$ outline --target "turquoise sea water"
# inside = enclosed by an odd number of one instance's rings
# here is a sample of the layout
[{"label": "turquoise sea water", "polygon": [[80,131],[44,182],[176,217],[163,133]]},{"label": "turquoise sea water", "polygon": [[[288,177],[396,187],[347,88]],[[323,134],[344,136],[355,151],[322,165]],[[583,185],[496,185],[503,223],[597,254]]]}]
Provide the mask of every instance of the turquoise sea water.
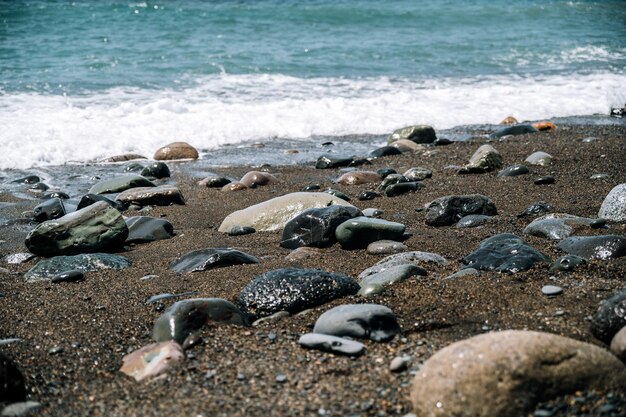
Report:
[{"label": "turquoise sea water", "polygon": [[0,156],[0,168],[50,165],[125,152],[151,154],[159,145],[176,140],[185,140],[204,150],[246,141],[305,140],[318,136],[379,135],[408,123],[429,123],[440,129],[475,123],[494,123],[511,114],[521,120],[608,113],[611,106],[623,106],[626,101],[626,1],[368,1],[295,1],[262,0],[258,1],[0,1],[0,131],[0,144],[9,151]]}]

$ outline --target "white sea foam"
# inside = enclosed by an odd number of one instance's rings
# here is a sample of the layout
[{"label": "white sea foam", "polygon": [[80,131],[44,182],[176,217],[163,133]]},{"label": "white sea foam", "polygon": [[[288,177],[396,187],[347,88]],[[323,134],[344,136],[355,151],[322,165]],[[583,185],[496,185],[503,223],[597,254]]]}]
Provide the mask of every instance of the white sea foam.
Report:
[{"label": "white sea foam", "polygon": [[302,79],[278,75],[216,75],[198,80],[195,86],[180,91],[120,88],[89,96],[69,97],[22,93],[0,94],[0,141],[3,151],[0,155],[0,168],[22,168],[60,164],[70,161],[94,159],[129,152],[151,156],[157,148],[172,141],[184,140],[201,149],[211,149],[227,143],[276,138],[307,138],[314,135],[383,134],[407,124],[426,123],[440,129],[468,124],[497,123],[506,116],[513,115],[522,121],[574,115],[607,114],[611,106],[623,105],[626,100],[626,73],[604,73],[599,74],[544,77],[540,78],[498,77],[480,80],[438,80],[416,81],[381,78],[355,80],[336,78]]}]

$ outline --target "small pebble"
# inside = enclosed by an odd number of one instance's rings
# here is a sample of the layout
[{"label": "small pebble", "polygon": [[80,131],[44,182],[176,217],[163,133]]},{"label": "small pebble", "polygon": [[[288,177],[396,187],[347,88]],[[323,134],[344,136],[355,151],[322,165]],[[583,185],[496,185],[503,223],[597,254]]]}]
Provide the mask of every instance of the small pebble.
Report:
[{"label": "small pebble", "polygon": [[51,355],[62,353],[64,349],[61,345],[57,345],[48,350],[48,353]]},{"label": "small pebble", "polygon": [[142,277],[141,276],[140,280],[144,281],[153,279],[158,277],[158,275],[147,275]]},{"label": "small pebble", "polygon": [[537,178],[534,182],[534,184],[537,185],[554,184],[555,182],[555,178],[552,176],[545,176]]},{"label": "small pebble", "polygon": [[287,382],[288,379],[286,375],[282,374],[280,374],[276,376],[276,379],[275,379],[277,383],[283,383]]},{"label": "small pebble", "polygon": [[71,282],[76,282],[84,280],[84,272],[77,270],[71,270],[69,271],[65,271],[58,274],[54,276],[51,280],[52,283]]},{"label": "small pebble", "polygon": [[389,368],[391,372],[395,372],[398,373],[408,369],[409,366],[412,360],[413,359],[409,356],[398,356],[393,359],[390,364]]},{"label": "small pebble", "polygon": [[561,287],[550,285],[544,285],[541,290],[544,295],[550,296],[554,296],[562,294],[563,290]]}]

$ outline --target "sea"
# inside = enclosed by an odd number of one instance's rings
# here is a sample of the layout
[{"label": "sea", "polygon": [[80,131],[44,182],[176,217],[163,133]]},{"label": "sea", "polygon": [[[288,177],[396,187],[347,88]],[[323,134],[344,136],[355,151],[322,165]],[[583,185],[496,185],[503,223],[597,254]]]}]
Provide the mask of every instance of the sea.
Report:
[{"label": "sea", "polygon": [[45,1],[0,0],[0,172],[41,170],[132,152],[151,157],[158,148],[173,141],[185,141],[199,149],[206,165],[305,163],[321,154],[323,142],[339,143],[348,152],[360,153],[379,143],[393,130],[411,124],[431,124],[441,136],[460,141],[467,126],[493,126],[509,115],[521,120],[564,120],[570,123],[625,123],[608,115],[612,107],[624,107],[626,100],[626,1],[494,0],[399,0],[109,1],[105,0]]}]

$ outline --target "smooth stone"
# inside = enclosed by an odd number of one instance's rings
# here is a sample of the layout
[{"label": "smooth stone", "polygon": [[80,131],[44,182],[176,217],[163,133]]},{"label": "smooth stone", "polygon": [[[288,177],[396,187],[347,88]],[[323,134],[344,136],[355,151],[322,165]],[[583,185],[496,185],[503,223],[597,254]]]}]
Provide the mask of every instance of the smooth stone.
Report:
[{"label": "smooth stone", "polygon": [[147,177],[158,179],[169,178],[171,175],[169,168],[164,162],[154,162],[145,167],[140,171],[140,175]]},{"label": "smooth stone", "polygon": [[418,251],[413,251],[409,252],[405,252],[388,256],[384,258],[371,267],[367,268],[357,276],[361,280],[370,275],[377,274],[395,266],[407,264],[411,264],[419,267],[421,263],[434,263],[438,265],[447,265],[448,261],[440,255],[434,253]]},{"label": "smooth stone", "polygon": [[485,215],[479,214],[468,215],[463,217],[457,222],[456,227],[459,228],[468,228],[481,226],[492,220],[493,217]]},{"label": "smooth stone", "polygon": [[33,209],[34,219],[38,222],[42,222],[47,220],[51,220],[59,218],[66,214],[66,210],[62,200],[58,198],[52,198],[46,200],[38,205]]},{"label": "smooth stone", "polygon": [[539,202],[533,204],[528,207],[522,212],[517,215],[518,218],[521,218],[529,216],[535,216],[544,213],[550,212],[554,210],[553,205],[543,202]]},{"label": "smooth stone", "polygon": [[421,181],[428,178],[432,178],[432,171],[426,168],[418,167],[413,167],[406,171],[403,175],[405,177],[412,181]]},{"label": "smooth stone", "polygon": [[156,187],[140,187],[127,190],[117,195],[116,199],[126,205],[135,204],[141,206],[153,205],[160,206],[166,206],[174,204],[181,205],[185,205],[185,201],[181,192],[176,186],[170,185],[163,185]]},{"label": "smooth stone", "polygon": [[609,298],[602,301],[591,322],[591,332],[596,338],[607,344],[609,344],[613,338],[626,324],[626,287],[614,294]]},{"label": "smooth stone", "polygon": [[404,252],[409,248],[401,242],[390,240],[381,240],[370,243],[367,247],[366,252],[373,255],[386,255]]},{"label": "smooth stone", "polygon": [[155,321],[152,334],[153,339],[158,342],[173,340],[181,344],[191,334],[210,324],[217,323],[240,325],[244,326],[248,325],[248,319],[242,311],[229,301],[219,298],[197,298],[178,301],[170,307]]},{"label": "smooth stone", "polygon": [[284,268],[269,271],[254,278],[241,292],[238,297],[238,303],[243,311],[254,317],[261,317],[270,315],[280,311],[287,311],[292,314],[321,305],[338,298],[356,294],[360,287],[353,279],[347,276],[315,269]]},{"label": "smooth stone", "polygon": [[477,276],[480,274],[478,270],[474,268],[465,268],[467,269],[462,269],[444,278],[446,280],[462,278],[473,276]]},{"label": "smooth stone", "polygon": [[418,182],[404,182],[400,183],[396,183],[386,187],[384,191],[387,197],[392,197],[402,195],[410,192],[414,192],[425,187],[424,183]]},{"label": "smooth stone", "polygon": [[345,221],[337,227],[335,233],[337,240],[343,248],[348,248],[353,249],[360,248],[364,248],[371,243],[380,240],[400,240],[402,237],[406,228],[404,224],[361,216]]},{"label": "smooth stone", "polygon": [[137,162],[131,162],[125,166],[123,171],[126,172],[131,172],[138,173],[142,171],[145,167],[141,164]]},{"label": "smooth stone", "polygon": [[551,266],[549,272],[552,273],[563,271],[569,272],[575,270],[578,266],[586,263],[585,259],[579,256],[573,255],[566,255],[558,258],[555,261]]},{"label": "smooth stone", "polygon": [[549,121],[537,121],[539,122],[534,122],[530,125],[539,131],[553,131],[557,130],[557,128],[555,124]]},{"label": "smooth stone", "polygon": [[492,171],[499,169],[503,166],[503,161],[499,152],[489,144],[484,144],[477,149],[470,159],[468,164],[462,167],[458,172],[461,174],[482,173]]},{"label": "smooth stone", "polygon": [[284,318],[289,317],[292,315],[288,312],[284,311],[280,311],[276,313],[271,315],[257,320],[252,323],[252,327],[257,327],[265,323],[275,323],[283,319]]},{"label": "smooth stone", "polygon": [[412,357],[407,355],[402,356],[398,356],[394,357],[390,364],[389,369],[391,372],[398,373],[402,372],[408,369],[412,361]]},{"label": "smooth stone", "polygon": [[330,169],[349,166],[353,161],[353,157],[341,157],[330,155],[322,155],[317,159],[315,167],[317,169]]},{"label": "smooth stone", "polygon": [[506,177],[517,176],[527,174],[530,172],[527,166],[523,165],[516,164],[505,168],[499,172],[498,172],[497,176],[500,177]]},{"label": "smooth stone", "polygon": [[554,296],[559,295],[563,293],[563,289],[561,287],[550,285],[546,285],[542,287],[541,291],[544,295],[549,296]]},{"label": "smooth stone", "polygon": [[538,178],[534,181],[535,186],[536,185],[545,185],[554,184],[556,181],[554,177],[552,176],[543,176]]},{"label": "smooth stone", "polygon": [[594,219],[589,225],[591,228],[596,229],[607,228],[606,225],[606,219],[600,218],[598,219]]},{"label": "smooth stone", "polygon": [[438,138],[432,143],[436,146],[444,146],[452,144],[454,141],[450,139],[441,137],[443,138]]},{"label": "smooth stone", "polygon": [[166,373],[183,361],[185,356],[181,346],[173,340],[163,342],[150,344],[143,347],[126,355],[122,359],[122,363],[121,372],[133,378],[138,382],[148,378],[152,378],[159,375]]},{"label": "smooth stone", "polygon": [[260,262],[257,258],[241,251],[229,248],[208,248],[191,251],[170,264],[170,269],[177,273],[186,273],[197,272],[236,265],[249,264],[255,264]]},{"label": "smooth stone", "polygon": [[359,342],[334,336],[314,333],[308,333],[301,336],[298,343],[305,348],[318,350],[326,352],[351,356],[357,356],[362,354],[365,350],[365,345]]},{"label": "smooth stone", "polygon": [[384,192],[386,188],[395,184],[402,183],[412,182],[411,180],[404,176],[400,174],[390,174],[385,177],[381,183],[377,188],[377,192],[378,191]]},{"label": "smooth stone", "polygon": [[66,200],[70,198],[70,196],[66,193],[62,191],[51,191],[41,196],[41,199],[44,200],[55,198],[58,198],[62,200]]},{"label": "smooth stone", "polygon": [[387,139],[388,144],[402,139],[406,139],[416,143],[432,143],[437,139],[435,131],[432,126],[424,125],[412,125],[395,130]]},{"label": "smooth stone", "polygon": [[230,182],[223,186],[221,189],[222,192],[230,192],[247,190],[248,188],[246,185],[238,181],[233,181],[235,182]]},{"label": "smooth stone", "polygon": [[478,248],[468,255],[461,259],[463,269],[470,267],[480,270],[494,270],[501,272],[515,273],[529,269],[537,262],[548,262],[549,258],[540,252],[534,249],[519,237],[508,233],[502,233],[483,240],[480,244]]},{"label": "smooth stone", "polygon": [[73,270],[78,270],[84,272],[96,271],[102,269],[124,269],[130,267],[133,263],[127,258],[122,256],[102,253],[95,253],[91,254],[82,254],[71,256],[58,256],[40,261],[24,275],[27,282],[34,282],[46,279],[50,279],[62,272]]},{"label": "smooth stone", "polygon": [[291,219],[284,227],[280,243],[281,247],[293,249],[303,246],[324,247],[330,246],[336,241],[335,232],[338,226],[348,220],[361,215],[361,211],[354,207],[332,205],[327,207],[308,209]]},{"label": "smooth stone", "polygon": [[381,176],[377,173],[372,171],[354,171],[342,174],[336,181],[336,183],[344,185],[357,185],[370,183],[377,182],[381,180]]},{"label": "smooth stone", "polygon": [[85,194],[81,199],[77,207],[77,210],[80,210],[84,208],[94,204],[97,202],[102,201],[121,212],[125,210],[125,205],[120,202],[112,200],[104,196],[95,194]]},{"label": "smooth stone", "polygon": [[471,214],[479,214],[493,216],[497,214],[497,210],[494,202],[488,197],[478,194],[471,195],[454,195],[442,197],[432,201],[426,205],[426,209],[425,224],[432,226],[446,226],[454,224],[464,217]]},{"label": "smooth stone", "polygon": [[241,178],[239,182],[243,184],[249,188],[254,188],[257,186],[263,186],[271,184],[278,182],[277,178],[269,173],[257,171],[249,171]]},{"label": "smooth stone", "polygon": [[618,358],[623,362],[626,363],[626,325],[620,329],[613,337],[610,344],[610,351]]},{"label": "smooth stone", "polygon": [[553,159],[552,155],[542,151],[537,151],[528,156],[524,162],[528,163],[529,165],[542,166],[549,166]]},{"label": "smooth stone", "polygon": [[558,247],[562,250],[569,254],[576,255],[588,259],[599,259],[603,260],[617,258],[626,255],[626,237],[617,235],[604,235],[602,236],[582,236],[570,237],[559,242]]},{"label": "smooth stone", "polygon": [[588,226],[595,220],[561,213],[553,213],[537,218],[527,225],[523,231],[524,234],[555,240],[561,240],[569,237],[574,230],[572,226]]},{"label": "smooth stone", "polygon": [[39,414],[43,407],[41,403],[34,401],[26,401],[22,402],[18,402],[12,403],[3,408],[0,417],[16,417],[35,416]]},{"label": "smooth stone", "polygon": [[424,144],[419,144],[408,139],[400,139],[390,143],[389,145],[398,149],[401,153],[408,152],[415,152],[424,149]]},{"label": "smooth stone", "polygon": [[626,183],[624,183],[616,186],[610,191],[604,200],[598,213],[598,217],[611,221],[618,222],[622,222],[626,221]]},{"label": "smooth stone", "polygon": [[518,124],[515,125],[504,127],[489,135],[490,138],[501,138],[505,136],[516,135],[520,135],[530,133],[535,133],[540,131],[534,127],[530,124]]},{"label": "smooth stone", "polygon": [[11,344],[15,343],[20,342],[23,340],[19,338],[6,338],[4,339],[0,339],[0,346],[8,345]]},{"label": "smooth stone", "polygon": [[387,267],[379,272],[368,275],[362,278],[360,282],[361,288],[357,294],[363,296],[371,293],[380,286],[383,287],[388,286],[394,283],[403,281],[414,276],[427,276],[427,271],[423,268],[410,263]]},{"label": "smooth stone", "polygon": [[400,331],[400,327],[392,310],[385,306],[376,304],[347,304],[345,305],[340,305],[324,312],[317,320],[314,327],[313,332],[341,337],[351,337],[369,339],[378,342],[387,342],[394,338]]},{"label": "smooth stone", "polygon": [[50,187],[46,184],[42,182],[41,182],[28,186],[27,190],[34,193],[42,193],[50,189]]},{"label": "smooth stone", "polygon": [[284,228],[287,222],[304,211],[311,208],[319,208],[326,207],[332,204],[350,207],[355,207],[340,198],[331,195],[327,193],[317,193],[297,192],[274,198],[232,213],[225,218],[218,230],[223,233],[227,233],[231,230],[233,226],[252,227],[258,231],[272,231]]},{"label": "smooth stone", "polygon": [[356,198],[360,201],[367,201],[372,200],[375,198],[381,197],[381,195],[375,192],[371,191],[362,191]]},{"label": "smooth stone", "polygon": [[385,290],[385,286],[376,283],[372,283],[367,285],[361,286],[361,288],[357,294],[357,295],[362,297],[364,298],[373,297],[373,296],[382,294]]},{"label": "smooth stone", "polygon": [[324,191],[324,192],[339,198],[345,201],[349,201],[351,200],[349,196],[342,192],[334,189],[329,188]]},{"label": "smooth stone", "polygon": [[299,247],[290,252],[284,259],[290,262],[298,262],[310,258],[318,258],[322,252],[320,249],[312,247]]},{"label": "smooth stone", "polygon": [[0,403],[22,401],[26,399],[26,391],[24,378],[20,370],[12,360],[0,351]]},{"label": "smooth stone", "polygon": [[228,178],[217,175],[210,175],[196,183],[200,186],[204,186],[210,188],[221,188],[232,182],[232,180]]},{"label": "smooth stone", "polygon": [[302,191],[306,192],[309,191],[314,191],[322,189],[320,188],[322,187],[318,184],[312,184],[305,186]]},{"label": "smooth stone", "polygon": [[31,253],[43,256],[72,255],[82,253],[89,253],[120,249],[128,236],[128,228],[120,212],[104,202],[97,202],[85,208],[66,215],[61,218],[44,222],[35,227],[26,237],[25,244]]},{"label": "smooth stone", "polygon": [[166,160],[189,159],[198,159],[199,157],[198,151],[192,146],[185,142],[180,141],[171,143],[160,148],[156,151],[153,157],[154,160]]},{"label": "smooth stone", "polygon": [[65,271],[58,274],[51,278],[51,283],[72,282],[76,282],[84,280],[84,272],[79,270],[68,270],[70,271]]},{"label": "smooth stone", "polygon": [[379,209],[373,208],[367,208],[362,211],[363,216],[368,217],[378,218],[384,214],[384,211]]},{"label": "smooth stone", "polygon": [[186,297],[194,295],[196,295],[199,293],[196,291],[188,291],[190,292],[186,292],[175,294],[168,293],[158,294],[150,297],[146,300],[146,304],[152,304],[165,300],[182,297]]},{"label": "smooth stone", "polygon": [[147,159],[146,157],[138,154],[128,153],[129,154],[116,155],[102,159],[98,162],[111,163],[124,162],[133,160],[142,159]]},{"label": "smooth stone", "polygon": [[39,176],[35,175],[29,175],[25,177],[24,177],[11,181],[12,183],[31,184],[35,184],[41,182],[41,178]]},{"label": "smooth stone", "polygon": [[590,176],[590,179],[595,180],[602,180],[609,179],[610,177],[610,175],[605,173],[597,173]]},{"label": "smooth stone", "polygon": [[414,378],[410,395],[414,412],[421,417],[452,416],[495,417],[525,416],[541,401],[582,390],[598,388],[626,388],[626,367],[613,355],[597,346],[553,334],[530,331],[507,330],[479,335],[450,345],[440,350],[428,359]]},{"label": "smooth stone", "polygon": [[229,232],[228,233],[229,236],[238,236],[250,234],[257,232],[254,228],[246,226],[233,226]]},{"label": "smooth stone", "polygon": [[369,153],[369,157],[372,158],[376,158],[389,156],[400,155],[402,154],[402,151],[396,147],[392,146],[384,146],[374,150]]},{"label": "smooth stone", "polygon": [[33,259],[37,256],[33,254],[28,252],[22,252],[20,253],[10,254],[6,256],[3,258],[6,263],[11,264],[18,264],[27,262],[32,259]]},{"label": "smooth stone", "polygon": [[90,189],[88,193],[91,194],[99,194],[116,193],[138,187],[154,187],[156,185],[141,175],[131,174],[129,175],[124,175],[94,184]]},{"label": "smooth stone", "polygon": [[145,216],[126,217],[125,221],[129,230],[129,234],[126,240],[127,243],[141,243],[150,242],[158,240],[168,239],[174,236],[173,225],[168,221],[164,219]]},{"label": "smooth stone", "polygon": [[519,123],[516,118],[512,116],[508,116],[499,123],[501,125],[510,125],[517,124]]}]

